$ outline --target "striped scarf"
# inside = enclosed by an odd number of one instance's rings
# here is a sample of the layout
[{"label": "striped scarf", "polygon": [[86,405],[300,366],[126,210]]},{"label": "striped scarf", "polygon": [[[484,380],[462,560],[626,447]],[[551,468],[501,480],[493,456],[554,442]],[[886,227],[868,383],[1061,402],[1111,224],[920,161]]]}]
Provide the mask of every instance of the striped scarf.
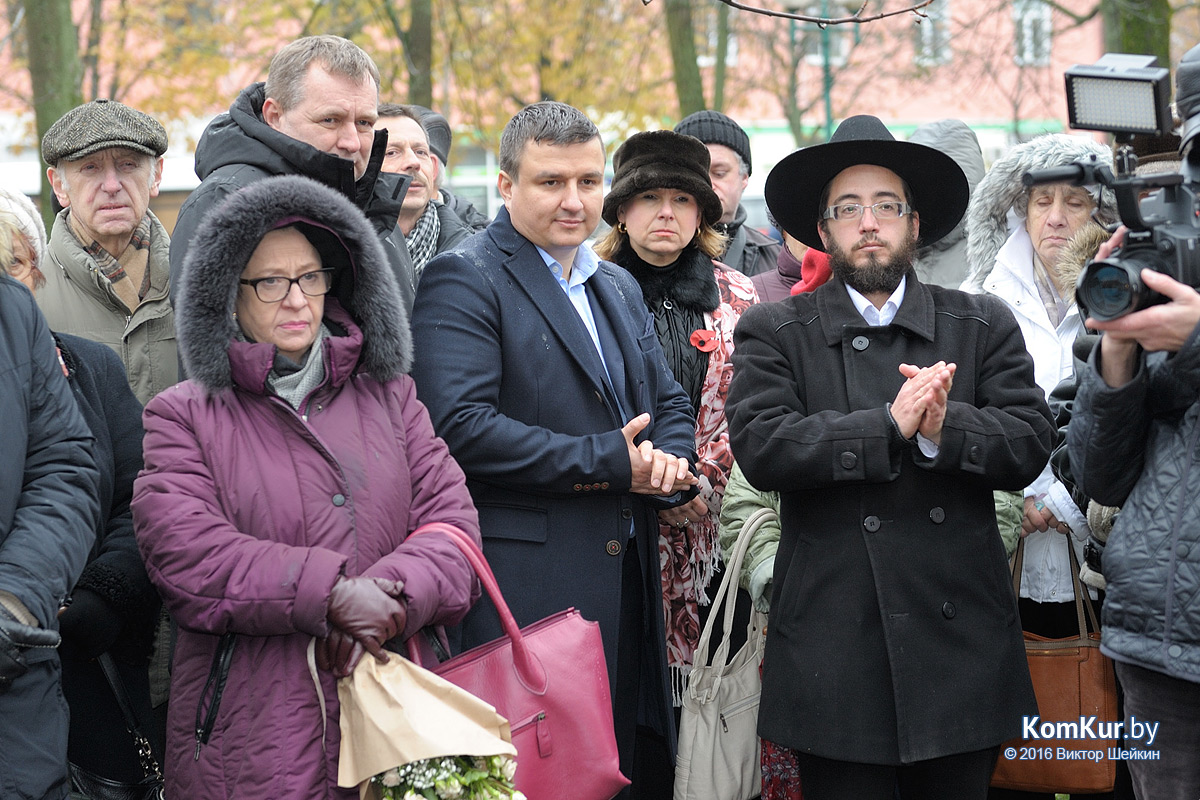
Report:
[{"label": "striped scarf", "polygon": [[427,205],[424,212],[412,230],[405,238],[413,264],[415,281],[418,281],[425,266],[435,253],[440,231],[440,220],[437,210],[437,201],[430,201]]}]

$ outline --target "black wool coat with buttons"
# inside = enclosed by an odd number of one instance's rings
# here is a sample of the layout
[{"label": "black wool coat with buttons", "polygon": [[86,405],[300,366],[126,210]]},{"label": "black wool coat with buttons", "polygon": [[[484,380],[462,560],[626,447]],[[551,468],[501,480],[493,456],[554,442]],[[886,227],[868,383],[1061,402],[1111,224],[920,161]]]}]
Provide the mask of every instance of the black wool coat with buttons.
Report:
[{"label": "black wool coat with buttons", "polygon": [[[1053,438],[1052,421],[1012,312],[996,299],[920,284],[910,273],[904,299],[892,325],[870,328],[854,307],[843,283],[836,278],[812,293],[751,307],[735,329],[735,369],[727,406],[733,452],[747,478],[760,490],[781,492],[781,538],[776,558],[758,733],[769,740],[821,757],[873,764],[908,763],[987,748],[1019,734],[1022,714],[1037,714],[1004,550],[996,526],[992,489],[1020,489],[1034,478],[1048,459]],[[904,382],[899,363],[927,366],[940,360],[957,363],[938,454],[931,460],[900,434],[887,409]]]}]

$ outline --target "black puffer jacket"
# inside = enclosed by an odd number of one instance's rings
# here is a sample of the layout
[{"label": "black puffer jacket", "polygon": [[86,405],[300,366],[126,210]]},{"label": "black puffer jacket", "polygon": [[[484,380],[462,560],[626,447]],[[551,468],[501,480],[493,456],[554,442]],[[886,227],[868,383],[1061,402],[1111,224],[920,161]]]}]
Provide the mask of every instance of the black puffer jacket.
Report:
[{"label": "black puffer jacket", "polygon": [[1071,463],[1086,495],[1103,504],[1122,507],[1104,550],[1103,567],[1108,586],[1103,609],[1103,651],[1112,658],[1200,684],[1200,501],[1200,465],[1195,455],[1200,444],[1200,328],[1196,329],[1177,354],[1143,354],[1133,380],[1118,389],[1108,387],[1098,372],[1100,347],[1094,349],[1079,376],[1079,387],[1067,436]]},{"label": "black puffer jacket", "polygon": [[399,282],[406,311],[411,311],[415,288],[412,265],[402,235],[392,235],[411,177],[380,171],[387,138],[386,130],[377,132],[366,173],[356,181],[351,161],[319,150],[268,126],[261,115],[265,96],[264,84],[260,82],[243,89],[226,113],[220,114],[208,125],[196,149],[196,172],[202,182],[183,204],[173,232],[170,258],[172,296],[176,296],[187,249],[203,217],[227,196],[253,182],[275,175],[302,175],[329,186],[349,198],[365,214],[383,240],[385,252]]}]

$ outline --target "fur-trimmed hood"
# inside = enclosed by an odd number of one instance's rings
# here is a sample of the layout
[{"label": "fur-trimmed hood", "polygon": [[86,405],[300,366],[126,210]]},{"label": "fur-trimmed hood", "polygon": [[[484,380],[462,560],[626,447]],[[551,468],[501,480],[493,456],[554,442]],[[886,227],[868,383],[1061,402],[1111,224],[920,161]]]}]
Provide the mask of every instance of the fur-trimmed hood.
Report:
[{"label": "fur-trimmed hood", "polygon": [[[968,276],[962,285],[966,291],[980,292],[995,263],[996,255],[1009,237],[1009,213],[1018,197],[1026,191],[1020,177],[1028,170],[1061,167],[1095,154],[1100,163],[1111,166],[1111,151],[1098,143],[1084,138],[1062,134],[1049,134],[1012,147],[1001,159],[996,161],[976,187],[966,214]],[[1109,190],[1102,193],[1102,213],[1112,219],[1117,217],[1115,199]]]},{"label": "fur-trimmed hood", "polygon": [[411,342],[408,319],[395,278],[377,234],[362,213],[345,196],[307,177],[281,176],[260,180],[228,197],[205,218],[188,249],[182,273],[175,315],[179,351],[189,377],[213,392],[234,385],[230,348],[239,331],[234,312],[240,274],[264,235],[287,221],[303,222],[334,233],[326,242],[313,241],[326,265],[335,267],[334,287],[326,302],[326,318],[338,304],[361,330],[363,340],[356,367],[383,382],[408,371],[411,365]]},{"label": "fur-trimmed hood", "polygon": [[1089,222],[1082,227],[1061,251],[1057,265],[1059,276],[1067,288],[1068,297],[1064,297],[1064,300],[1074,301],[1076,282],[1085,265],[1094,258],[1099,247],[1110,238],[1110,234],[1105,228],[1093,222]]}]

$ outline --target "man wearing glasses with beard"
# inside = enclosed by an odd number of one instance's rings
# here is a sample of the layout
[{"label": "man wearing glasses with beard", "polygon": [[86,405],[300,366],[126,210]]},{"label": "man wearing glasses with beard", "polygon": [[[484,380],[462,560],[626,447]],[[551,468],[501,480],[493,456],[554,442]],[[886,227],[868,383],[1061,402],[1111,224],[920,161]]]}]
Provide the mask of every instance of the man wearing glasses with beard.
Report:
[{"label": "man wearing glasses with beard", "polygon": [[892,800],[897,786],[905,799],[984,800],[1001,743],[1020,734],[1022,714],[1037,714],[1004,549],[996,527],[992,490],[1026,486],[1046,462],[1053,437],[1051,419],[1013,314],[998,300],[920,283],[912,269],[915,249],[949,234],[966,210],[969,185],[954,160],[924,145],[896,141],[877,118],[860,115],[843,121],[829,143],[794,152],[777,165],[766,182],[767,205],[788,234],[829,254],[834,278],[813,292],[748,308],[735,331],[734,375],[728,401],[731,446],[744,474],[759,490],[781,492],[781,534],[775,564],[759,726],[759,735],[796,755],[805,800],[847,797]]}]

